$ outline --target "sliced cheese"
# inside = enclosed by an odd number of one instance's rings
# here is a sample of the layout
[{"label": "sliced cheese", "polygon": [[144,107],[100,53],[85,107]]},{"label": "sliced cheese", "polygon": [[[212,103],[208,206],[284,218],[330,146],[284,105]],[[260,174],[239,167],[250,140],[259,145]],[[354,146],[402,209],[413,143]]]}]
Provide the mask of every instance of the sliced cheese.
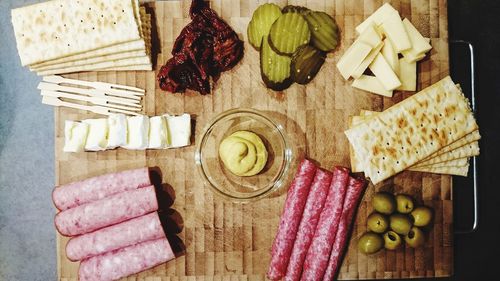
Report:
[{"label": "sliced cheese", "polygon": [[191,130],[191,118],[189,114],[185,114],[178,116],[172,116],[167,114],[165,116],[167,121],[167,125],[169,140],[169,147],[173,148],[187,146],[190,144]]},{"label": "sliced cheese", "polygon": [[85,123],[76,122],[67,120],[65,123],[65,142],[63,150],[65,152],[79,152],[84,151],[86,141],[88,133],[89,125]]},{"label": "sliced cheese", "polygon": [[381,82],[378,78],[374,76],[362,75],[362,76],[354,80],[352,86],[359,89],[377,94],[388,97],[392,97],[393,91],[389,91],[385,89]]},{"label": "sliced cheese", "polygon": [[127,124],[128,130],[127,139],[127,143],[123,148],[134,150],[143,150],[147,148],[149,144],[148,140],[149,138],[149,116],[140,115],[138,116],[131,116],[127,117]]},{"label": "sliced cheese", "polygon": [[357,41],[352,45],[340,59],[337,64],[337,67],[344,79],[348,80],[356,69],[363,61],[368,55],[373,48],[369,45],[360,41]]},{"label": "sliced cheese", "polygon": [[108,125],[109,129],[108,138],[107,148],[112,149],[117,147],[126,145],[127,141],[127,117],[123,114],[113,114],[108,117]]},{"label": "sliced cheese", "polygon": [[380,81],[386,90],[390,91],[395,89],[401,86],[401,82],[396,75],[381,53],[378,53],[373,62],[370,64],[369,68]]},{"label": "sliced cheese", "polygon": [[430,50],[432,49],[432,47],[429,43],[426,38],[421,35],[421,34],[409,20],[405,18],[403,21],[403,24],[410,40],[412,47],[414,53],[420,54],[424,54]]},{"label": "sliced cheese", "polygon": [[412,46],[404,25],[401,19],[398,14],[391,14],[384,20],[381,26],[384,32],[384,33],[391,42],[396,52],[400,53],[405,50],[410,49]]},{"label": "sliced cheese", "polygon": [[426,55],[426,53],[421,53],[423,54],[416,53],[413,49],[409,49],[402,52],[403,55],[406,60],[410,62],[414,62],[422,60]]},{"label": "sliced cheese", "polygon": [[384,57],[393,70],[396,74],[397,75],[399,75],[399,63],[398,54],[395,50],[390,40],[386,38],[386,39],[383,40],[384,44],[381,50],[381,52]]},{"label": "sliced cheese", "polygon": [[365,43],[369,45],[373,48],[377,47],[380,43],[382,39],[382,35],[374,25],[369,25],[359,36],[355,41],[356,42],[361,42]]},{"label": "sliced cheese", "polygon": [[372,49],[368,55],[362,62],[355,70],[351,75],[352,77],[357,78],[361,77],[365,71],[383,47],[384,43],[380,42],[378,46]]},{"label": "sliced cheese", "polygon": [[89,125],[89,129],[85,145],[85,150],[92,151],[101,151],[106,149],[108,140],[108,119],[104,118],[98,119],[88,119],[81,121],[84,123]]},{"label": "sliced cheese", "polygon": [[149,143],[148,148],[155,149],[162,149],[168,147],[168,134],[166,118],[163,116],[154,116],[149,119],[150,123],[149,130]]},{"label": "sliced cheese", "polygon": [[416,91],[417,73],[417,69],[416,62],[408,62],[405,58],[401,58],[399,61],[400,67],[400,73],[399,77],[401,82],[401,86],[396,90],[411,91]]},{"label": "sliced cheese", "polygon": [[380,25],[388,16],[392,14],[397,14],[399,17],[399,15],[398,11],[393,8],[389,3],[385,3],[364,21],[355,28],[359,35],[360,34],[371,24]]}]

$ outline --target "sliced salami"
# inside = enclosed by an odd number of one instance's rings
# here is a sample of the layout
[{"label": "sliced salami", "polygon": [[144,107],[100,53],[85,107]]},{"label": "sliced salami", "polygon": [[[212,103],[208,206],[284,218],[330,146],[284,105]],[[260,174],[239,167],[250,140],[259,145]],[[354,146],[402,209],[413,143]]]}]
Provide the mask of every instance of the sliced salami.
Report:
[{"label": "sliced salami", "polygon": [[158,203],[154,186],[127,191],[96,201],[75,207],[58,213],[55,218],[55,225],[57,229],[62,235],[69,236],[73,236],[91,232],[98,229],[125,221],[158,210]]},{"label": "sliced salami", "polygon": [[157,211],[149,214],[133,219],[89,233],[78,236],[70,239],[66,246],[66,255],[71,261],[76,261],[91,257],[139,243],[166,237],[162,227]]},{"label": "sliced salami", "polygon": [[134,245],[83,260],[80,264],[78,275],[79,275],[79,281],[105,281],[116,280],[143,271],[170,260],[175,257],[167,238],[160,238],[162,239],[153,240]]},{"label": "sliced salami", "polygon": [[349,178],[349,169],[342,167],[335,167],[333,170],[333,176],[326,200],[322,211],[311,243],[305,259],[301,280],[312,281],[321,280],[326,270],[332,247],[334,243],[339,222],[342,214],[343,204]]},{"label": "sliced salami", "polygon": [[348,242],[348,236],[351,225],[353,221],[355,211],[358,205],[366,185],[365,179],[350,177],[344,202],[343,209],[337,232],[330,256],[327,269],[323,277],[323,281],[332,281],[341,265],[341,258]]},{"label": "sliced salami", "polygon": [[310,188],[312,182],[314,178],[317,168],[312,161],[305,159],[299,165],[298,170],[294,178],[288,191],[277,234],[273,243],[271,251],[271,259],[267,275],[268,279],[275,280],[280,279],[285,275],[297,232]]},{"label": "sliced salami", "polygon": [[124,191],[131,190],[152,185],[148,168],[139,168],[141,169],[130,170],[103,175],[72,183],[57,187],[53,190],[52,197],[55,205],[60,211],[65,210],[87,203],[99,200],[104,198]]},{"label": "sliced salami", "polygon": [[293,247],[285,278],[286,281],[294,281],[300,279],[304,261],[315,231],[323,206],[325,202],[332,179],[332,173],[318,168],[308,195],[301,221],[299,226],[298,231]]}]

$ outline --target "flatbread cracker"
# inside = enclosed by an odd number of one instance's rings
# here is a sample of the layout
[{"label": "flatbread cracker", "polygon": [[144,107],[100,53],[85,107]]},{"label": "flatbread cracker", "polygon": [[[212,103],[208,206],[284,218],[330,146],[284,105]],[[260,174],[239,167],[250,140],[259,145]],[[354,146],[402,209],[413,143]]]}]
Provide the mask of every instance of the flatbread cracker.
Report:
[{"label": "flatbread cracker", "polygon": [[419,168],[412,169],[412,171],[423,172],[427,172],[441,174],[455,175],[462,176],[466,177],[468,175],[469,165],[469,164],[465,166],[455,167],[450,166],[436,167],[427,169],[423,169]]}]

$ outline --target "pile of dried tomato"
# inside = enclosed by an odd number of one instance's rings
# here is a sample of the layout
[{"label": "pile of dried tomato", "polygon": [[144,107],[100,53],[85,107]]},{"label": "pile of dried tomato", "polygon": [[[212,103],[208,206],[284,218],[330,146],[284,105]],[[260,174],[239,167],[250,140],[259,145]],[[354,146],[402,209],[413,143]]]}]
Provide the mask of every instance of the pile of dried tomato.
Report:
[{"label": "pile of dried tomato", "polygon": [[161,68],[157,77],[161,89],[171,92],[184,92],[187,88],[196,91],[202,94],[209,94],[211,90],[210,83],[210,76],[214,82],[219,79],[221,72],[231,69],[240,61],[243,56],[244,48],[243,43],[238,37],[234,30],[224,21],[202,0],[193,0],[190,9],[190,16],[192,20],[182,31],[175,41],[172,52],[173,57]]}]

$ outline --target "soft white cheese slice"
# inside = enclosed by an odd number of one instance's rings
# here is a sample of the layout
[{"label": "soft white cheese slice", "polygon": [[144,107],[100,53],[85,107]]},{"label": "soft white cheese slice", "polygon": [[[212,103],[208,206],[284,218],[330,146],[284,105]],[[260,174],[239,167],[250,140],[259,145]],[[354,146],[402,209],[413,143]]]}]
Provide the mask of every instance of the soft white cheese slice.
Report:
[{"label": "soft white cheese slice", "polygon": [[388,18],[384,19],[384,20],[381,26],[384,32],[384,33],[391,42],[396,52],[400,53],[405,50],[412,48],[412,45],[408,35],[405,27],[401,19],[398,14],[391,14]]},{"label": "soft white cheese slice", "polygon": [[395,50],[391,42],[387,37],[385,40],[384,38],[384,45],[381,51],[382,54],[397,76],[398,74],[399,76],[399,61],[398,54]]},{"label": "soft white cheese slice", "polygon": [[148,148],[153,149],[163,149],[168,147],[168,137],[167,122],[165,116],[154,116],[149,119],[150,123],[149,128],[149,143]]},{"label": "soft white cheese slice", "polygon": [[393,90],[401,86],[401,82],[385,59],[381,53],[379,53],[372,62],[369,67],[373,73],[380,81],[386,90],[389,91]]},{"label": "soft white cheese slice", "polygon": [[186,146],[190,145],[191,129],[191,118],[189,114],[185,114],[178,116],[172,116],[167,114],[165,115],[167,122],[168,133],[169,141],[169,147],[173,148]]},{"label": "soft white cheese slice", "polygon": [[87,119],[82,121],[83,123],[88,124],[89,130],[85,146],[85,150],[92,151],[98,151],[105,150],[107,146],[108,130],[108,121],[104,117],[100,119]]},{"label": "soft white cheese slice", "polygon": [[399,16],[399,12],[395,9],[388,3],[386,3],[383,5],[372,14],[360,24],[355,28],[358,34],[361,34],[368,26],[372,24],[379,25],[389,16],[392,14],[395,14]]},{"label": "soft white cheese slice", "polygon": [[109,149],[113,149],[117,147],[126,145],[127,141],[127,119],[126,115],[122,114],[113,114],[108,117],[108,124],[109,128],[107,148]]},{"label": "soft white cheese slice", "polygon": [[362,75],[362,76],[358,78],[353,81],[352,86],[356,88],[370,92],[388,97],[392,97],[393,91],[390,91],[386,90],[378,78],[374,76]]},{"label": "soft white cheese slice", "polygon": [[131,116],[127,117],[127,129],[128,127],[127,142],[123,147],[127,149],[138,150],[143,150],[147,148],[149,144],[149,117],[144,115],[137,116]]},{"label": "soft white cheese slice", "polygon": [[417,69],[416,62],[408,62],[405,58],[401,58],[400,60],[399,58],[400,68],[400,75],[399,77],[402,85],[396,90],[411,91],[416,91],[417,71]]},{"label": "soft white cheese slice", "polygon": [[379,42],[378,46],[371,50],[370,52],[362,62],[354,71],[351,75],[354,78],[358,78],[362,76],[365,71],[372,62],[377,55],[381,50],[383,48],[384,42]]},{"label": "soft white cheese slice", "polygon": [[88,124],[84,123],[76,122],[67,120],[65,123],[65,144],[63,150],[65,152],[79,152],[84,151],[86,141],[89,127]]},{"label": "soft white cheese slice", "polygon": [[411,42],[413,51],[417,54],[423,54],[427,52],[432,49],[432,47],[427,40],[427,38],[423,37],[421,34],[409,20],[405,18],[403,21],[403,24]]}]

